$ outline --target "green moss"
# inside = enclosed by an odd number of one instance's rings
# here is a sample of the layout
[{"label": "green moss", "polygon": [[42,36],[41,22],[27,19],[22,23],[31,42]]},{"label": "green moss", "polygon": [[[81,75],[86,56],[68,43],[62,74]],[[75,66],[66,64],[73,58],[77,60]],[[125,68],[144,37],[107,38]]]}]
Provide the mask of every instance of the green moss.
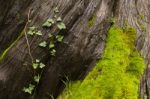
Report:
[{"label": "green moss", "polygon": [[145,26],[141,21],[141,19],[137,19],[137,22],[140,27],[142,31],[146,31],[146,27]]},{"label": "green moss", "polygon": [[144,13],[140,13],[139,16],[142,20],[143,20],[145,16]]},{"label": "green moss", "polygon": [[7,54],[10,49],[14,46],[15,46],[15,45],[19,39],[23,36],[23,32],[21,32],[21,33],[15,41],[6,49],[5,50],[0,56],[0,61],[2,61]]},{"label": "green moss", "polygon": [[132,28],[128,28],[125,30],[120,29],[122,28],[116,27],[112,27],[109,31],[108,38],[106,43],[106,47],[102,58],[96,65],[95,67],[82,82],[67,84],[69,85],[65,90],[60,96],[58,99],[138,99],[138,90],[139,82],[140,78],[143,73],[145,65],[143,60],[139,54],[135,49],[134,43],[135,41],[136,35],[136,31]]},{"label": "green moss", "polygon": [[97,19],[96,14],[94,14],[90,20],[88,22],[88,27],[91,28],[94,24],[96,21],[96,17]]}]

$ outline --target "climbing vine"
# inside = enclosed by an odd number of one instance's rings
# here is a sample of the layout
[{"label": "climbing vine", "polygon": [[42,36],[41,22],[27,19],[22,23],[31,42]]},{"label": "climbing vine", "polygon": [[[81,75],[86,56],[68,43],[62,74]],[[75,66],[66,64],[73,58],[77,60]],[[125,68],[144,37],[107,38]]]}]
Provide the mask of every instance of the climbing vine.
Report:
[{"label": "climbing vine", "polygon": [[[30,46],[28,38],[28,36],[34,37],[32,36],[37,36],[41,37],[43,34],[41,30],[38,30],[38,28],[34,26],[28,27],[28,26],[30,22],[30,18],[29,20],[30,14],[30,9],[28,15],[28,20],[25,26],[24,31],[24,36],[25,34],[26,41],[28,48],[28,52],[31,58],[32,62],[32,67],[34,70],[41,69],[41,72],[37,74],[34,73],[33,82],[35,83],[33,84],[30,83],[27,87],[24,87],[23,90],[24,92],[32,95],[35,90],[36,92],[36,87],[37,87],[41,78],[41,77],[43,70],[44,66],[45,68],[45,64],[39,59],[34,59],[32,55],[30,50]],[[65,37],[61,34],[55,34],[55,35],[51,33],[48,33],[47,35],[49,39],[49,42],[48,42],[44,40],[41,41],[38,45],[39,47],[44,48],[48,48],[50,52],[50,55],[54,57],[56,53],[56,49],[55,48],[57,42],[62,43],[64,38]],[[43,23],[42,27],[47,29],[50,28],[55,25],[57,26],[59,30],[63,30],[66,29],[66,25],[63,22],[60,16],[59,18],[57,14],[59,11],[57,7],[54,10],[54,12],[55,14],[53,18],[49,18]]]}]

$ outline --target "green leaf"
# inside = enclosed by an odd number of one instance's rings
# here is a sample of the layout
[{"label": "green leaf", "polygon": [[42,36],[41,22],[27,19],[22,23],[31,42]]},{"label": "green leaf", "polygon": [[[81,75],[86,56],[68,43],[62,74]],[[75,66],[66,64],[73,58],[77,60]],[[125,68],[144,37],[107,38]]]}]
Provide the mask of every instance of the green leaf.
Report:
[{"label": "green leaf", "polygon": [[52,23],[48,22],[46,22],[41,26],[46,27],[51,27],[52,25]]},{"label": "green leaf", "polygon": [[39,83],[40,77],[39,75],[35,76],[34,77],[34,81],[38,83]]},{"label": "green leaf", "polygon": [[57,20],[58,22],[62,21],[61,17],[58,17]]},{"label": "green leaf", "polygon": [[48,42],[44,41],[40,43],[39,46],[42,47],[46,47],[47,43]]},{"label": "green leaf", "polygon": [[27,33],[27,34],[32,35],[34,35],[36,30],[36,27],[32,26],[33,27],[29,27],[29,29]]},{"label": "green leaf", "polygon": [[55,13],[58,13],[59,11],[57,6],[54,10]]},{"label": "green leaf", "polygon": [[52,49],[51,54],[53,56],[55,56],[56,52],[56,50],[54,49]]},{"label": "green leaf", "polygon": [[50,32],[48,35],[49,38],[53,37],[53,36]]},{"label": "green leaf", "polygon": [[48,19],[47,21],[50,23],[54,24],[55,23],[53,19]]},{"label": "green leaf", "polygon": [[41,61],[38,59],[36,59],[36,63],[39,63]]},{"label": "green leaf", "polygon": [[47,19],[47,21],[41,26],[46,27],[50,27],[56,22],[52,19]]},{"label": "green leaf", "polygon": [[57,26],[60,30],[65,29],[66,29],[66,27],[64,23],[62,22],[60,23],[58,23]]},{"label": "green leaf", "polygon": [[34,34],[41,36],[42,34],[42,32],[40,31],[38,31]]},{"label": "green leaf", "polygon": [[57,35],[56,38],[58,42],[62,42],[64,37],[65,36],[59,35]]},{"label": "green leaf", "polygon": [[27,34],[32,35],[34,35],[34,32],[32,31],[28,31]]},{"label": "green leaf", "polygon": [[36,30],[36,27],[34,26],[30,27],[29,26],[29,30],[34,31]]},{"label": "green leaf", "polygon": [[50,49],[55,47],[54,43],[50,43],[49,46]]},{"label": "green leaf", "polygon": [[33,94],[32,93],[35,87],[35,85],[29,84],[29,87],[24,87],[23,90],[25,93]]},{"label": "green leaf", "polygon": [[40,67],[41,69],[45,67],[45,64],[41,63],[40,62]]},{"label": "green leaf", "polygon": [[35,69],[37,69],[39,65],[40,64],[34,63],[33,62],[32,67]]},{"label": "green leaf", "polygon": [[32,91],[27,88],[23,88],[23,91],[26,93],[32,94]]}]

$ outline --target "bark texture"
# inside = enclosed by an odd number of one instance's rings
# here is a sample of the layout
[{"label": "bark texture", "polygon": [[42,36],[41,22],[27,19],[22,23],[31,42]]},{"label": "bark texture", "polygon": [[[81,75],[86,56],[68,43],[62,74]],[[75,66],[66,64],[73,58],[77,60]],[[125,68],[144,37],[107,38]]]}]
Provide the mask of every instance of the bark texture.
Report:
[{"label": "bark texture", "polygon": [[[143,98],[146,93],[150,98],[149,79],[149,57],[150,59],[149,50],[150,45],[149,42],[149,36],[150,32],[149,27],[150,11],[150,0],[0,0],[0,52],[1,54],[17,39],[17,42],[15,42],[14,46],[10,48],[6,55],[0,62],[0,99],[28,99],[29,95],[24,93],[22,90],[23,87],[29,84],[32,80],[35,72],[32,68],[31,63],[31,59],[29,55],[25,37],[24,35],[18,38],[22,32],[27,21],[27,16],[30,9],[31,11],[30,18],[32,21],[29,26],[35,26],[44,33],[43,38],[35,37],[29,37],[29,41],[31,48],[31,52],[34,59],[41,59],[46,65],[39,85],[38,85],[35,98],[38,99],[49,99],[50,95],[57,96],[63,88],[63,81],[67,75],[71,80],[83,79],[86,74],[94,65],[97,59],[101,57],[105,44],[105,40],[107,36],[107,32],[111,25],[111,18],[114,17],[117,19],[117,24],[122,27],[126,26],[126,22],[137,30],[137,42],[136,44],[137,48],[141,53],[145,60],[148,67],[141,81],[140,94]],[[55,57],[51,57],[48,50],[38,47],[39,42],[43,40],[49,40],[46,34],[50,32],[58,34],[60,31],[65,36],[64,43],[60,44],[57,44],[56,48],[57,52]],[[52,18],[54,15],[53,9],[58,6],[59,14],[68,28],[62,32],[55,26],[49,29],[41,27],[42,25],[48,18]],[[93,24],[89,25],[90,20]],[[94,18],[95,16],[95,20],[91,20]],[[26,65],[23,64],[26,63]]]}]

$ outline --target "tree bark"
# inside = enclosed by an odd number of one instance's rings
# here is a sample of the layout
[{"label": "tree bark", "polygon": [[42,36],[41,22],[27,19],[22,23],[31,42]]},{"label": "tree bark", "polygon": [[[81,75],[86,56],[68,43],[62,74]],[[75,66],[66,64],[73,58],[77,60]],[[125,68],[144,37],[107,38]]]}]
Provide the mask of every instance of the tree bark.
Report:
[{"label": "tree bark", "polygon": [[[136,48],[140,51],[146,62],[147,68],[143,77],[141,81],[140,94],[143,99],[146,93],[150,98],[149,79],[149,57],[150,59],[149,50],[150,46],[149,41],[149,20],[150,14],[149,10],[150,0],[4,0],[0,0],[0,53],[4,55],[5,50],[9,48],[9,50],[0,62],[0,99],[27,99],[31,96],[22,91],[23,87],[27,85],[32,82],[34,74],[41,71],[36,71],[31,67],[32,63],[31,58],[29,54],[25,36],[23,31],[26,24],[29,12],[30,11],[30,16],[31,22],[28,27],[32,26],[36,26],[44,35],[40,38],[36,36],[34,37],[28,37],[32,55],[34,59],[40,59],[46,66],[43,72],[41,77],[40,82],[35,93],[35,99],[49,99],[51,94],[56,98],[64,87],[62,80],[65,80],[66,75],[71,80],[83,79],[88,72],[92,69],[97,60],[101,58],[105,44],[107,33],[112,24],[111,20],[114,16],[117,20],[117,25],[124,28],[126,21],[137,30],[137,39]],[[55,35],[61,32],[65,37],[63,43],[58,43],[56,46],[56,56],[52,57],[47,49],[45,49],[38,47],[39,43],[44,40],[48,41],[47,33],[51,32]],[[55,7],[58,7],[59,11],[58,15],[64,20],[62,21],[66,24],[67,30],[61,31],[55,26],[51,28],[43,28],[42,25],[48,18],[54,17],[54,11],[53,11]],[[94,21],[90,26],[89,25],[89,21]],[[11,45],[12,43],[16,43],[12,46]],[[95,20],[92,19],[95,17]]]}]

